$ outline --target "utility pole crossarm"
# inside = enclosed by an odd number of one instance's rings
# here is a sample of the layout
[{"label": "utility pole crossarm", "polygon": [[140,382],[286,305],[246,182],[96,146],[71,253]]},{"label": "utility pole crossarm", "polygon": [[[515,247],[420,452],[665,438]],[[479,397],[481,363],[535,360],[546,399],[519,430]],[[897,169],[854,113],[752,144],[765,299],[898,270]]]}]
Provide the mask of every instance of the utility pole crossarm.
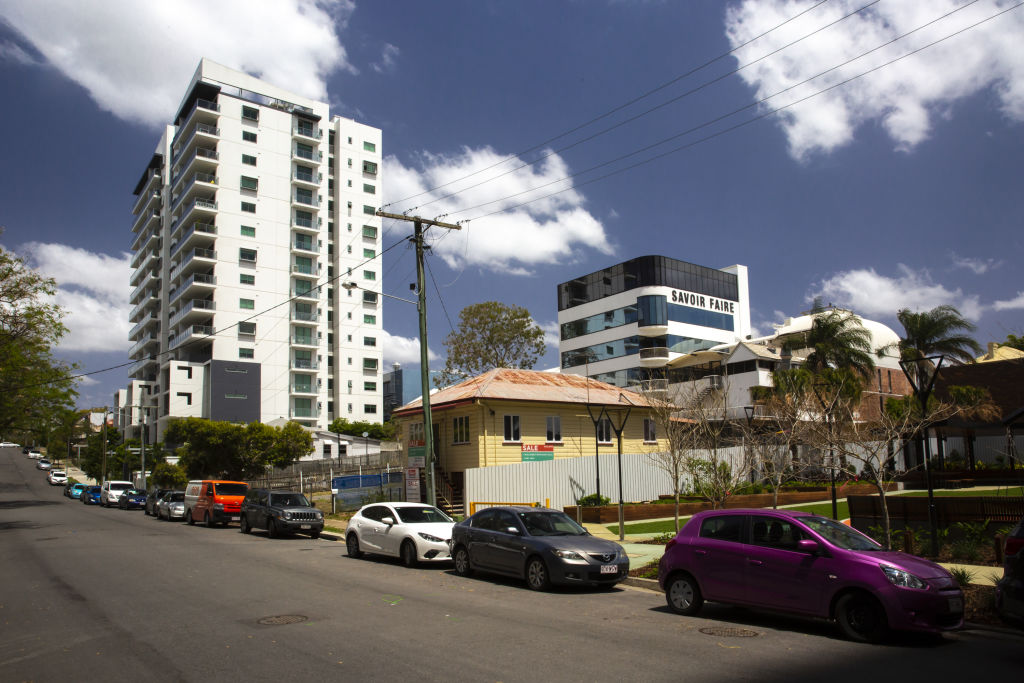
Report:
[{"label": "utility pole crossarm", "polygon": [[455,224],[447,223],[435,220],[409,216],[402,214],[396,214],[377,210],[376,215],[380,217],[406,221],[414,221],[419,223],[424,226],[435,226],[449,229],[460,230],[462,226]]}]

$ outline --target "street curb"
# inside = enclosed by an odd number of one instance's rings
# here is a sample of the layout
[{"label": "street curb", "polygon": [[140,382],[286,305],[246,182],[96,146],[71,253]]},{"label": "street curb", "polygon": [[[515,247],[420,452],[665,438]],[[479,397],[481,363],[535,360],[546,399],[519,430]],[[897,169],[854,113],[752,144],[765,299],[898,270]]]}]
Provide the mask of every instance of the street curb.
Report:
[{"label": "street curb", "polygon": [[1020,638],[1024,638],[1024,630],[1016,629],[1009,627],[998,626],[965,621],[960,631],[986,631],[1011,636],[1015,636]]},{"label": "street curb", "polygon": [[627,577],[620,582],[621,584],[648,589],[654,591],[661,592],[661,589],[657,580],[637,577]]},{"label": "street curb", "polygon": [[323,540],[335,542],[344,540],[342,535],[340,533],[330,532],[325,530],[320,533],[319,538]]}]

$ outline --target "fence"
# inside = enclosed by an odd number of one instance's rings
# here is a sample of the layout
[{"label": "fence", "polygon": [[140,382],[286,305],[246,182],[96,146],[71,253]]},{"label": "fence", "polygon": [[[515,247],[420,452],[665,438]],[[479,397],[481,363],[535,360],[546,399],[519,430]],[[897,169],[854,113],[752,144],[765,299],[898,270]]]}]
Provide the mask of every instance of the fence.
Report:
[{"label": "fence", "polygon": [[354,510],[369,502],[378,500],[397,501],[404,500],[404,474],[401,470],[374,474],[362,474],[334,477],[331,483],[336,507],[340,510]]},{"label": "fence", "polygon": [[338,459],[297,462],[285,469],[273,471],[264,476],[246,480],[250,487],[259,488],[299,490],[305,493],[331,491],[332,478],[347,475],[375,475],[384,472],[402,471],[399,465],[400,452],[395,451],[365,456],[351,456]]},{"label": "fence", "polygon": [[[1024,518],[1024,497],[936,497],[934,501],[936,509],[936,523],[938,528],[948,528],[957,522],[990,522],[998,524],[1013,524]],[[886,498],[891,525],[894,529],[923,528],[928,527],[928,499],[924,497],[898,496]],[[852,526],[866,532],[871,526],[882,526],[881,504],[877,496],[848,496],[848,502]]]}]

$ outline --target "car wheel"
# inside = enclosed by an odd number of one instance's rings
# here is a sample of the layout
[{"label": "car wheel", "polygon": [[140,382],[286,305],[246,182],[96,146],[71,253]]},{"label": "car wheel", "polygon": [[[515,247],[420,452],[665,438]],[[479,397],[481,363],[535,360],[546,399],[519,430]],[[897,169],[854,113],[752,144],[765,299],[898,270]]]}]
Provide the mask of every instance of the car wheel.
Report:
[{"label": "car wheel", "polygon": [[247,534],[251,533],[251,529],[245,515],[241,515],[239,525],[240,523],[240,533]]},{"label": "car wheel", "polygon": [[884,638],[888,630],[888,625],[884,610],[880,603],[873,597],[864,593],[851,593],[842,597],[836,605],[836,619],[838,624],[846,637],[857,642],[877,643]]},{"label": "car wheel", "polygon": [[415,567],[417,563],[417,556],[416,549],[412,541],[408,540],[404,540],[400,548],[400,558],[403,564],[407,567]]},{"label": "car wheel", "polygon": [[703,605],[703,598],[696,582],[690,574],[680,574],[671,578],[666,588],[665,594],[668,607],[676,613],[689,616],[697,614]]},{"label": "car wheel", "polygon": [[455,573],[461,576],[469,576],[472,572],[472,568],[469,555],[467,549],[462,546],[458,546],[455,550],[453,556]]},{"label": "car wheel", "polygon": [[195,526],[195,521],[192,514],[192,510],[186,510],[184,520],[188,525]]},{"label": "car wheel", "polygon": [[206,528],[213,528],[215,525],[212,520],[208,512],[204,513],[203,524]]},{"label": "car wheel", "polygon": [[314,531],[309,534],[309,537],[313,540],[314,540],[318,539],[321,533],[320,531]]},{"label": "car wheel", "polygon": [[542,559],[538,557],[533,557],[528,562],[526,568],[526,579],[528,587],[532,590],[539,591],[547,590],[550,586],[550,578],[548,574],[546,566]]},{"label": "car wheel", "polygon": [[360,550],[358,538],[355,533],[348,533],[346,540],[347,555],[352,558],[360,558],[364,553]]},{"label": "car wheel", "polygon": [[270,538],[278,538],[280,535],[277,525],[274,519],[270,519],[267,526],[268,534]]}]

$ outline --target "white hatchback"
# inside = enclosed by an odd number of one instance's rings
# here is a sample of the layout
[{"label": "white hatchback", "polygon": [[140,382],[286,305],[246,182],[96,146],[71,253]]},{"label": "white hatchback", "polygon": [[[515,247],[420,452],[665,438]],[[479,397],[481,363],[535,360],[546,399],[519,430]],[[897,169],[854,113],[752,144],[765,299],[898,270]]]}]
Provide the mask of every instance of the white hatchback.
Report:
[{"label": "white hatchback", "polygon": [[51,470],[47,476],[48,482],[52,485],[65,485],[67,482],[67,476],[65,471],[61,470]]},{"label": "white hatchback", "polygon": [[422,503],[390,502],[366,505],[353,515],[348,524],[346,535],[347,552],[350,557],[359,557],[365,552],[400,557],[405,566],[413,566],[419,562],[451,561],[449,543],[455,522],[438,508]]}]

